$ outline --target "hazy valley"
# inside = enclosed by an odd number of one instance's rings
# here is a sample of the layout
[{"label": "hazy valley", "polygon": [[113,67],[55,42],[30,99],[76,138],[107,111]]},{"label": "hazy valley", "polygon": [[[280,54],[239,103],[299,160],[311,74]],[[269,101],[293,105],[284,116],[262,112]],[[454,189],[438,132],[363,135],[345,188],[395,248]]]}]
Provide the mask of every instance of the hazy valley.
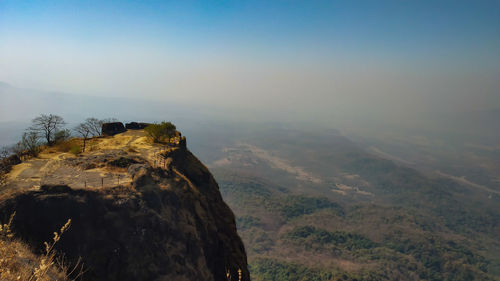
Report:
[{"label": "hazy valley", "polygon": [[116,280],[175,281],[379,281],[451,281],[500,280],[500,51],[500,2],[488,0],[420,1],[260,1],[130,1],[0,0],[0,281],[112,281]]},{"label": "hazy valley", "polygon": [[[300,130],[278,126],[274,128],[247,128],[243,134],[227,145],[213,141],[205,154],[201,153],[220,184],[222,194],[237,216],[239,231],[247,247],[253,277],[257,280],[327,280],[333,276],[362,280],[485,280],[498,279],[500,245],[498,240],[500,216],[498,186],[492,183],[487,189],[456,178],[468,179],[467,175],[458,173],[454,178],[431,172],[427,169],[417,170],[418,166],[407,165],[382,158],[380,153],[374,153],[372,144],[364,148],[332,130]],[[497,174],[484,166],[483,172],[494,178]],[[486,157],[493,162],[498,160],[494,154]],[[474,162],[465,167],[472,169],[478,163]],[[200,143],[200,148],[209,145]],[[488,168],[498,168],[494,164]],[[408,161],[414,160],[403,156]]]},{"label": "hazy valley", "polygon": [[[231,122],[199,112],[189,117],[190,110],[179,107],[166,113],[161,105],[145,102],[131,116],[132,103],[117,101],[102,103],[103,109],[93,109],[98,116],[106,116],[105,108],[118,105],[122,113],[116,112],[119,117],[129,121],[140,115],[144,121],[151,121],[154,114],[160,120],[175,116],[174,121],[188,138],[189,147],[211,171],[219,184],[222,195],[235,214],[238,230],[245,244],[253,280],[496,280],[500,274],[500,241],[500,223],[499,148],[495,146],[496,122],[477,129],[483,132],[484,138],[477,132],[454,135],[454,131],[423,132],[416,127],[399,134],[391,127],[381,128],[375,133],[361,129],[352,130],[298,123]],[[4,122],[2,138],[4,145],[19,138],[25,123]],[[79,97],[83,106],[94,104],[93,98]],[[4,87],[4,95],[10,94],[9,89]],[[64,101],[58,101],[62,108],[66,108]],[[84,113],[76,112],[74,118]],[[148,113],[140,111],[149,108]]]}]

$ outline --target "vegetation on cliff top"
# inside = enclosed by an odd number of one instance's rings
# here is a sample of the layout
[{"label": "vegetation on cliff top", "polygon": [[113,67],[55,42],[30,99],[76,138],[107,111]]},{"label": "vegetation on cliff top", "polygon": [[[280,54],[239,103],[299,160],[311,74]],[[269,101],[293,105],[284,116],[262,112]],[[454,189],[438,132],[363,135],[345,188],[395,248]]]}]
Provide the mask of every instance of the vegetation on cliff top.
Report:
[{"label": "vegetation on cliff top", "polygon": [[167,139],[169,143],[171,138],[175,136],[176,132],[176,126],[170,122],[166,122],[164,121],[158,124],[151,124],[144,129],[147,135],[156,143],[163,142]]}]

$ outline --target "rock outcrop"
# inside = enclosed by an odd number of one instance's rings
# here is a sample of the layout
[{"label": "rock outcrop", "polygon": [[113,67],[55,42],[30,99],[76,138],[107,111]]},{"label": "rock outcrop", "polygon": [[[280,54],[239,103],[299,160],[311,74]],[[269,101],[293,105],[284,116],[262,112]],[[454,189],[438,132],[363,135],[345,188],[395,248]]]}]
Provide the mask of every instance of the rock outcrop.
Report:
[{"label": "rock outcrop", "polygon": [[126,129],[131,130],[138,130],[143,129],[150,125],[150,123],[138,122],[130,122],[125,124]]},{"label": "rock outcrop", "polygon": [[[132,177],[131,183],[101,188],[71,188],[71,184],[59,185],[44,185],[38,190],[25,190],[0,197],[0,221],[5,221],[14,210],[16,214],[12,227],[15,234],[29,245],[38,253],[43,253],[43,241],[51,241],[53,232],[57,230],[71,217],[73,224],[58,243],[56,249],[70,262],[74,263],[81,257],[84,267],[83,280],[191,280],[238,281],[240,271],[242,281],[250,280],[244,246],[237,232],[233,213],[223,201],[216,182],[206,167],[184,146],[164,154],[164,166],[157,167],[144,157],[142,161],[128,162],[116,168]],[[75,158],[81,162],[91,155]],[[69,165],[74,162],[76,168],[81,164],[74,161],[64,164]]]},{"label": "rock outcrop", "polygon": [[102,124],[102,134],[105,136],[112,136],[121,133],[125,132],[126,130],[125,126],[120,122],[112,122],[110,123],[106,123]]}]

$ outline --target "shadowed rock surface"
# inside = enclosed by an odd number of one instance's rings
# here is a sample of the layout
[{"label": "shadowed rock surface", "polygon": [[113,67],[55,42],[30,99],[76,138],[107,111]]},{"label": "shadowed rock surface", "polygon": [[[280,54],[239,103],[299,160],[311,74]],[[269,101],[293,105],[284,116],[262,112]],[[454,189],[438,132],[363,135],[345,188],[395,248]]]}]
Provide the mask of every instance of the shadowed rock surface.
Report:
[{"label": "shadowed rock surface", "polygon": [[138,122],[130,122],[125,124],[126,129],[137,130],[143,129],[150,125],[150,123]]},{"label": "shadowed rock surface", "polygon": [[[73,263],[81,256],[86,271],[82,280],[227,280],[226,273],[230,272],[232,281],[238,279],[238,270],[241,269],[243,281],[250,280],[244,246],[237,232],[233,213],[223,201],[217,184],[207,168],[187,149],[181,148],[165,154],[164,166],[154,168],[148,159],[127,163],[127,172],[133,181],[124,185],[93,189],[72,188],[68,185],[42,185],[40,189],[25,190],[3,195],[0,199],[0,217],[3,221],[16,211],[13,229],[17,236],[34,248],[35,253],[43,253],[43,241],[51,241],[53,232],[57,230],[71,217],[72,225],[57,245],[57,250]],[[89,155],[77,159],[84,162],[87,156],[95,160],[95,156]]]},{"label": "shadowed rock surface", "polygon": [[104,123],[102,126],[102,134],[105,136],[112,136],[121,133],[125,132],[126,130],[125,126],[120,122],[113,122],[111,123]]}]

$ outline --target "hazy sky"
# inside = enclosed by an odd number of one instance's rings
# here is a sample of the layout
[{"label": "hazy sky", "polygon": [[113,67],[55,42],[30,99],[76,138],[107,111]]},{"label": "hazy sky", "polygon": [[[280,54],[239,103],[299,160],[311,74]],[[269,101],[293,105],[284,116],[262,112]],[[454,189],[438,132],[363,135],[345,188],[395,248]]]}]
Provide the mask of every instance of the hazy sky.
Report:
[{"label": "hazy sky", "polygon": [[18,87],[100,96],[122,96],[186,102],[236,108],[250,107],[255,109],[308,115],[320,112],[325,116],[331,111],[372,112],[399,114],[432,110],[468,110],[500,108],[500,1],[461,0],[447,1],[432,0],[362,1],[130,1],[38,1],[0,0],[0,80]]}]

